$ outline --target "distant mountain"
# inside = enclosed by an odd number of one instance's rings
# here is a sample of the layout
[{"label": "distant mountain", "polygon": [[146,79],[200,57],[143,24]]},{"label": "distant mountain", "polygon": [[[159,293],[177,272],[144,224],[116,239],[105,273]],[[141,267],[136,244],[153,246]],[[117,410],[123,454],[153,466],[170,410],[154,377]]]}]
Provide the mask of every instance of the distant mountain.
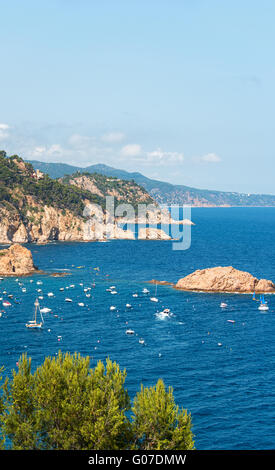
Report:
[{"label": "distant mountain", "polygon": [[177,185],[152,179],[145,176],[138,172],[129,172],[111,167],[103,164],[99,164],[91,165],[85,168],[59,163],[47,163],[36,161],[30,161],[34,168],[46,173],[53,178],[60,178],[66,175],[71,175],[77,172],[84,173],[97,173],[126,180],[133,180],[138,184],[146,189],[149,193],[158,203],[171,205],[173,204],[209,207],[218,206],[220,207],[225,206],[255,206],[275,206],[275,195],[257,194],[248,194],[233,192],[226,192],[211,190],[198,189],[182,185]]}]

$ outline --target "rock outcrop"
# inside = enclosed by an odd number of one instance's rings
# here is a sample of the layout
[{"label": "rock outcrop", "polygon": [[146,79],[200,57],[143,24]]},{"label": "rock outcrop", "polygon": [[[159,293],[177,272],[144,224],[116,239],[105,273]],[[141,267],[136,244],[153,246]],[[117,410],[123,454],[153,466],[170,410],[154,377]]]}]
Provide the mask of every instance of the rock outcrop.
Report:
[{"label": "rock outcrop", "polygon": [[217,267],[213,268],[199,270],[179,280],[174,287],[178,289],[189,291],[216,292],[239,293],[275,293],[275,285],[272,281],[263,279],[260,280],[250,274],[250,273],[237,270],[232,267]]},{"label": "rock outcrop", "polygon": [[147,240],[171,240],[171,238],[164,230],[155,228],[150,228],[146,227],[148,228],[141,228],[139,231],[138,235],[138,239]]},{"label": "rock outcrop", "polygon": [[37,268],[34,266],[31,251],[24,247],[18,244],[12,244],[8,249],[0,250],[0,274],[6,276],[13,276],[28,275],[37,271]]}]

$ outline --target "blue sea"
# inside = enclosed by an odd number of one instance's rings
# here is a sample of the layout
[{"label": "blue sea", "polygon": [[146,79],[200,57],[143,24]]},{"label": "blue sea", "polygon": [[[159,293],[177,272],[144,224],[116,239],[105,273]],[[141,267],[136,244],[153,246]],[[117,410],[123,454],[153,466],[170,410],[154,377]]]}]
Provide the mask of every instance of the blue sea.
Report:
[{"label": "blue sea", "polygon": [[[189,250],[175,252],[170,241],[113,241],[106,243],[53,243],[46,245],[29,245],[36,265],[48,274],[37,274],[30,277],[4,279],[0,284],[1,298],[10,300],[11,307],[1,307],[0,330],[0,365],[5,366],[5,375],[10,375],[23,352],[32,357],[33,368],[42,363],[46,356],[54,356],[61,350],[89,355],[93,366],[99,359],[112,358],[128,371],[126,385],[132,398],[142,383],[146,386],[154,385],[160,376],[173,388],[177,403],[191,412],[196,449],[275,449],[275,296],[266,296],[269,306],[269,312],[258,312],[258,304],[248,295],[189,293],[178,291],[169,286],[157,286],[158,303],[151,302],[149,297],[155,294],[155,287],[147,282],[152,279],[174,282],[197,269],[219,266],[233,266],[259,277],[275,280],[275,208],[197,208],[192,210],[192,242]],[[39,305],[53,310],[44,315],[45,327],[40,331],[29,331],[24,324],[32,319],[36,295],[44,296]],[[162,320],[155,314],[168,307],[174,315]],[[68,272],[66,277],[50,277],[53,272]],[[116,296],[105,290],[115,285]],[[127,327],[135,331],[133,335],[126,335]],[[222,301],[229,305],[226,309],[219,308]],[[142,292],[145,287],[150,290],[150,295]],[[144,338],[145,344],[138,343],[140,338]],[[14,294],[13,300],[8,298],[8,294]],[[65,302],[65,298],[71,298],[72,302]],[[127,308],[126,303],[132,304],[132,308]],[[110,310],[110,306],[115,306],[117,310]],[[50,291],[54,297],[47,297]]]}]

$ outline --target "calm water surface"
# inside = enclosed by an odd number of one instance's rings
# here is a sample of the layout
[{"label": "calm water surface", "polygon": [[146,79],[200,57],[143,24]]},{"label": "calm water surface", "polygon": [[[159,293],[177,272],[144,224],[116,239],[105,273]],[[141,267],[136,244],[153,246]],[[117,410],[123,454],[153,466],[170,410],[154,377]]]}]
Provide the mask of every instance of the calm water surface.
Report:
[{"label": "calm water surface", "polygon": [[[228,209],[192,209],[192,219],[196,224],[192,229],[192,245],[188,251],[172,251],[172,242],[150,241],[114,241],[107,243],[61,243],[42,246],[29,245],[36,265],[47,273],[68,270],[69,276],[56,278],[45,275],[36,275],[29,278],[3,280],[0,285],[1,298],[5,299],[9,293],[14,295],[11,307],[1,307],[0,330],[0,364],[5,366],[5,374],[10,374],[21,354],[25,352],[32,357],[34,367],[43,362],[45,356],[54,355],[59,351],[76,351],[92,357],[92,366],[99,360],[108,357],[119,362],[120,366],[127,369],[127,387],[132,397],[139,388],[141,382],[147,386],[154,385],[161,376],[167,385],[172,385],[177,402],[192,413],[197,449],[274,449],[275,437],[275,324],[274,319],[275,297],[267,296],[270,309],[267,313],[260,313],[250,296],[189,293],[177,291],[168,286],[158,286],[159,304],[150,302],[148,295],[141,293],[145,286],[154,294],[154,287],[147,282],[152,278],[174,282],[197,269],[209,267],[232,265],[236,268],[248,271],[256,276],[275,280],[275,208],[232,208]],[[45,328],[41,331],[29,331],[24,325],[33,316],[33,305],[38,288],[42,289],[41,307],[52,308],[52,313],[45,314]],[[155,313],[167,307],[171,309],[173,317],[161,321]],[[117,295],[112,295],[105,289],[116,285]],[[127,328],[134,329],[135,335],[131,336],[124,334]],[[220,309],[221,300],[228,303],[228,309]],[[116,306],[117,311],[110,311],[110,305]],[[138,343],[141,336],[145,341],[145,345]],[[72,298],[73,302],[65,302],[66,297]],[[48,297],[48,292],[53,292],[55,297]],[[126,308],[126,303],[131,303],[132,309]],[[85,307],[77,306],[82,301]],[[44,284],[36,285],[40,279]]]}]

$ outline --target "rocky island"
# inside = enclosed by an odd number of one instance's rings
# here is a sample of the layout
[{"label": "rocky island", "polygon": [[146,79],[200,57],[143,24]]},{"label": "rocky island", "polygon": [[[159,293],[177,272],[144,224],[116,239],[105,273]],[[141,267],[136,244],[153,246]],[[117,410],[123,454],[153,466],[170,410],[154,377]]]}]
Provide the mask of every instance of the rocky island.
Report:
[{"label": "rocky island", "polygon": [[177,284],[173,287],[177,289],[188,291],[213,292],[234,293],[275,293],[275,285],[272,281],[264,279],[258,279],[250,274],[250,273],[238,270],[231,266],[229,267],[218,267],[200,270],[198,270],[183,278],[178,280]]},{"label": "rocky island", "polygon": [[16,275],[21,276],[33,274],[34,272],[38,272],[38,269],[34,266],[31,251],[24,247],[18,244],[12,244],[8,249],[0,250],[0,275],[8,276],[12,276]]}]

